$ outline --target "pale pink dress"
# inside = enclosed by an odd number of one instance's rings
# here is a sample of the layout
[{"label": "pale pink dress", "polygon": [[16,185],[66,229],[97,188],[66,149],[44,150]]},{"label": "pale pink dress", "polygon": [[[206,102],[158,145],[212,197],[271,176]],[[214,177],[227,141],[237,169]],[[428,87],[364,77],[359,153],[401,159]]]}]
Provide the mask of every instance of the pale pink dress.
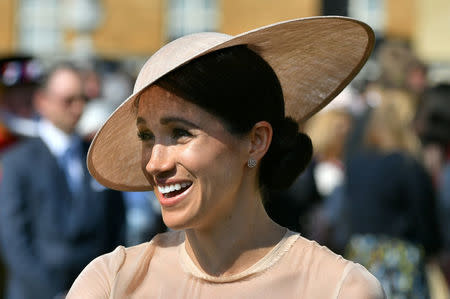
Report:
[{"label": "pale pink dress", "polygon": [[88,299],[93,298],[206,298],[210,299],[229,298],[350,298],[369,299],[384,298],[384,293],[377,279],[362,266],[346,260],[314,242],[288,230],[282,240],[265,256],[255,264],[239,274],[223,277],[210,276],[196,266],[185,251],[184,232],[171,232],[159,235],[150,242],[129,248],[119,247],[110,253],[99,257],[90,263],[77,278],[68,294],[67,299],[80,298]]}]

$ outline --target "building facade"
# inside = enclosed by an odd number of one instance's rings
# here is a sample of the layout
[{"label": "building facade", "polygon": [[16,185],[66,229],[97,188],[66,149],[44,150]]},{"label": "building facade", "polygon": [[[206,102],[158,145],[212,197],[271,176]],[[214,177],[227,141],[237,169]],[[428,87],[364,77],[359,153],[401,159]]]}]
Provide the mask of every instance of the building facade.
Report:
[{"label": "building facade", "polygon": [[2,14],[0,21],[0,53],[30,52],[37,55],[46,56],[76,54],[85,51],[102,57],[119,58],[130,56],[148,56],[168,41],[189,33],[201,31],[218,31],[230,34],[235,34],[274,22],[295,18],[326,14],[345,14],[366,21],[374,28],[378,35],[389,38],[399,38],[410,41],[419,56],[428,62],[450,62],[450,40],[447,35],[450,30],[450,2],[446,0],[342,0],[338,1],[324,0],[148,0],[63,0],[1,0],[0,7]]}]

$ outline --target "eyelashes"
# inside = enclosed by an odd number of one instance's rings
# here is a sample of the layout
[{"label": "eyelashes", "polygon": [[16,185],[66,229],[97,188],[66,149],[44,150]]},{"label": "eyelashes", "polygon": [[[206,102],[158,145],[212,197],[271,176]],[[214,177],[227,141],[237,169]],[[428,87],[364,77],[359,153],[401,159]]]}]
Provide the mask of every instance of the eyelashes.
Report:
[{"label": "eyelashes", "polygon": [[152,140],[154,139],[154,135],[152,133],[143,131],[138,131],[137,134],[138,138],[142,141],[144,141],[142,142]]},{"label": "eyelashes", "polygon": [[177,139],[184,137],[192,137],[193,135],[187,130],[179,128],[174,128],[172,132],[172,138]]},{"label": "eyelashes", "polygon": [[[179,139],[193,137],[193,134],[192,134],[187,130],[180,128],[174,128],[171,132],[170,134],[172,139],[177,140],[181,140]],[[138,131],[137,134],[138,138],[142,141],[145,142],[154,140],[155,137],[154,134],[148,131]]]}]

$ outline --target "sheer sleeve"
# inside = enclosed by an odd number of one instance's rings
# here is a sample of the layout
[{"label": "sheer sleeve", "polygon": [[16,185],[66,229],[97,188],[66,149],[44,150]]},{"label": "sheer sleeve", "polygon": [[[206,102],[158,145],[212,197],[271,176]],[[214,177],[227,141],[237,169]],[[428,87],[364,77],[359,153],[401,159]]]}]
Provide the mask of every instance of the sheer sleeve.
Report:
[{"label": "sheer sleeve", "polygon": [[341,299],[346,298],[373,299],[385,299],[386,297],[382,287],[378,280],[368,271],[362,266],[354,263],[350,263],[346,268],[343,276],[340,289],[337,298]]},{"label": "sheer sleeve", "polygon": [[85,268],[77,278],[73,284],[67,295],[67,299],[83,298],[88,299],[106,299],[110,297],[111,289],[113,282],[125,259],[125,249],[123,246],[119,246],[112,252],[101,256],[95,259],[85,267]]}]

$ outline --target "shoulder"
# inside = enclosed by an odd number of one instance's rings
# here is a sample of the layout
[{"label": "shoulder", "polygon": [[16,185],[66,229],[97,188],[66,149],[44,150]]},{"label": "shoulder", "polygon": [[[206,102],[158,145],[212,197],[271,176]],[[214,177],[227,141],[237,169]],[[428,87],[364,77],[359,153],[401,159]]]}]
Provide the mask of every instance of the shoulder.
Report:
[{"label": "shoulder", "polygon": [[108,298],[111,293],[115,279],[117,275],[123,267],[127,260],[130,262],[130,259],[138,253],[146,248],[149,243],[144,243],[133,247],[127,248],[119,245],[114,251],[100,256],[96,258],[87,265],[76,279],[70,289],[66,298]]},{"label": "shoulder", "polygon": [[112,283],[115,276],[123,264],[125,256],[125,249],[123,246],[119,246],[112,252],[98,257],[88,264],[74,282],[69,291],[66,298],[108,298],[112,288]]},{"label": "shoulder", "polygon": [[322,291],[328,290],[329,294],[334,294],[333,298],[354,298],[373,299],[384,298],[383,290],[377,279],[368,271],[360,265],[350,261],[335,253],[326,247],[322,246],[315,242],[302,237],[299,237],[294,247],[295,256],[301,257],[299,260],[300,265],[296,266],[300,269],[307,269],[302,271],[307,271],[304,275],[308,277],[316,277]]},{"label": "shoulder", "polygon": [[38,150],[44,146],[43,142],[38,138],[28,138],[14,145],[3,153],[1,157],[2,157],[3,163],[19,163],[23,161],[32,154],[34,155],[37,153],[34,151]]},{"label": "shoulder", "polygon": [[382,287],[378,280],[366,269],[362,266],[353,262],[349,262],[344,272],[342,277],[342,281],[340,285],[337,298],[350,298],[373,299],[381,299],[386,298]]},{"label": "shoulder", "polygon": [[144,246],[148,243],[144,243],[133,247],[127,248],[123,246],[119,246],[113,251],[109,253],[100,256],[96,258],[87,265],[78,278],[83,278],[91,275],[95,273],[97,275],[107,279],[107,278],[112,277],[120,270],[127,258],[128,252],[135,252],[139,248]]},{"label": "shoulder", "polygon": [[7,157],[12,157],[20,155],[21,153],[28,152],[34,149],[43,145],[44,145],[41,140],[42,139],[35,137],[31,137],[33,138],[28,138],[20,141],[12,146],[6,150],[2,156]]},{"label": "shoulder", "polygon": [[145,274],[148,266],[156,251],[161,251],[165,250],[166,246],[175,245],[181,236],[179,232],[172,232],[157,235],[151,241],[127,248],[122,246],[117,247],[114,251],[96,258],[85,268],[75,281],[68,294],[67,298],[109,298],[112,289],[127,289],[122,285],[130,282],[128,281],[139,281],[139,277]]},{"label": "shoulder", "polygon": [[181,238],[180,232],[168,232],[164,233],[158,234],[149,242],[141,243],[141,244],[129,247],[119,246],[112,252],[99,257],[92,262],[95,265],[109,269],[110,272],[117,272],[131,265],[135,265],[136,261],[141,261],[152,257],[155,250],[159,250],[178,245]]},{"label": "shoulder", "polygon": [[293,247],[296,256],[300,256],[303,263],[307,263],[310,270],[325,271],[329,274],[334,272],[340,275],[348,263],[348,261],[341,256],[333,252],[326,247],[321,245],[314,241],[305,238],[300,236],[296,242]]},{"label": "shoulder", "polygon": [[10,180],[14,180],[20,177],[27,177],[30,173],[30,165],[34,165],[36,161],[41,156],[42,148],[45,146],[39,138],[29,138],[18,143],[7,149],[0,157],[1,158],[0,165],[0,171],[3,175],[3,186],[9,184]]}]

